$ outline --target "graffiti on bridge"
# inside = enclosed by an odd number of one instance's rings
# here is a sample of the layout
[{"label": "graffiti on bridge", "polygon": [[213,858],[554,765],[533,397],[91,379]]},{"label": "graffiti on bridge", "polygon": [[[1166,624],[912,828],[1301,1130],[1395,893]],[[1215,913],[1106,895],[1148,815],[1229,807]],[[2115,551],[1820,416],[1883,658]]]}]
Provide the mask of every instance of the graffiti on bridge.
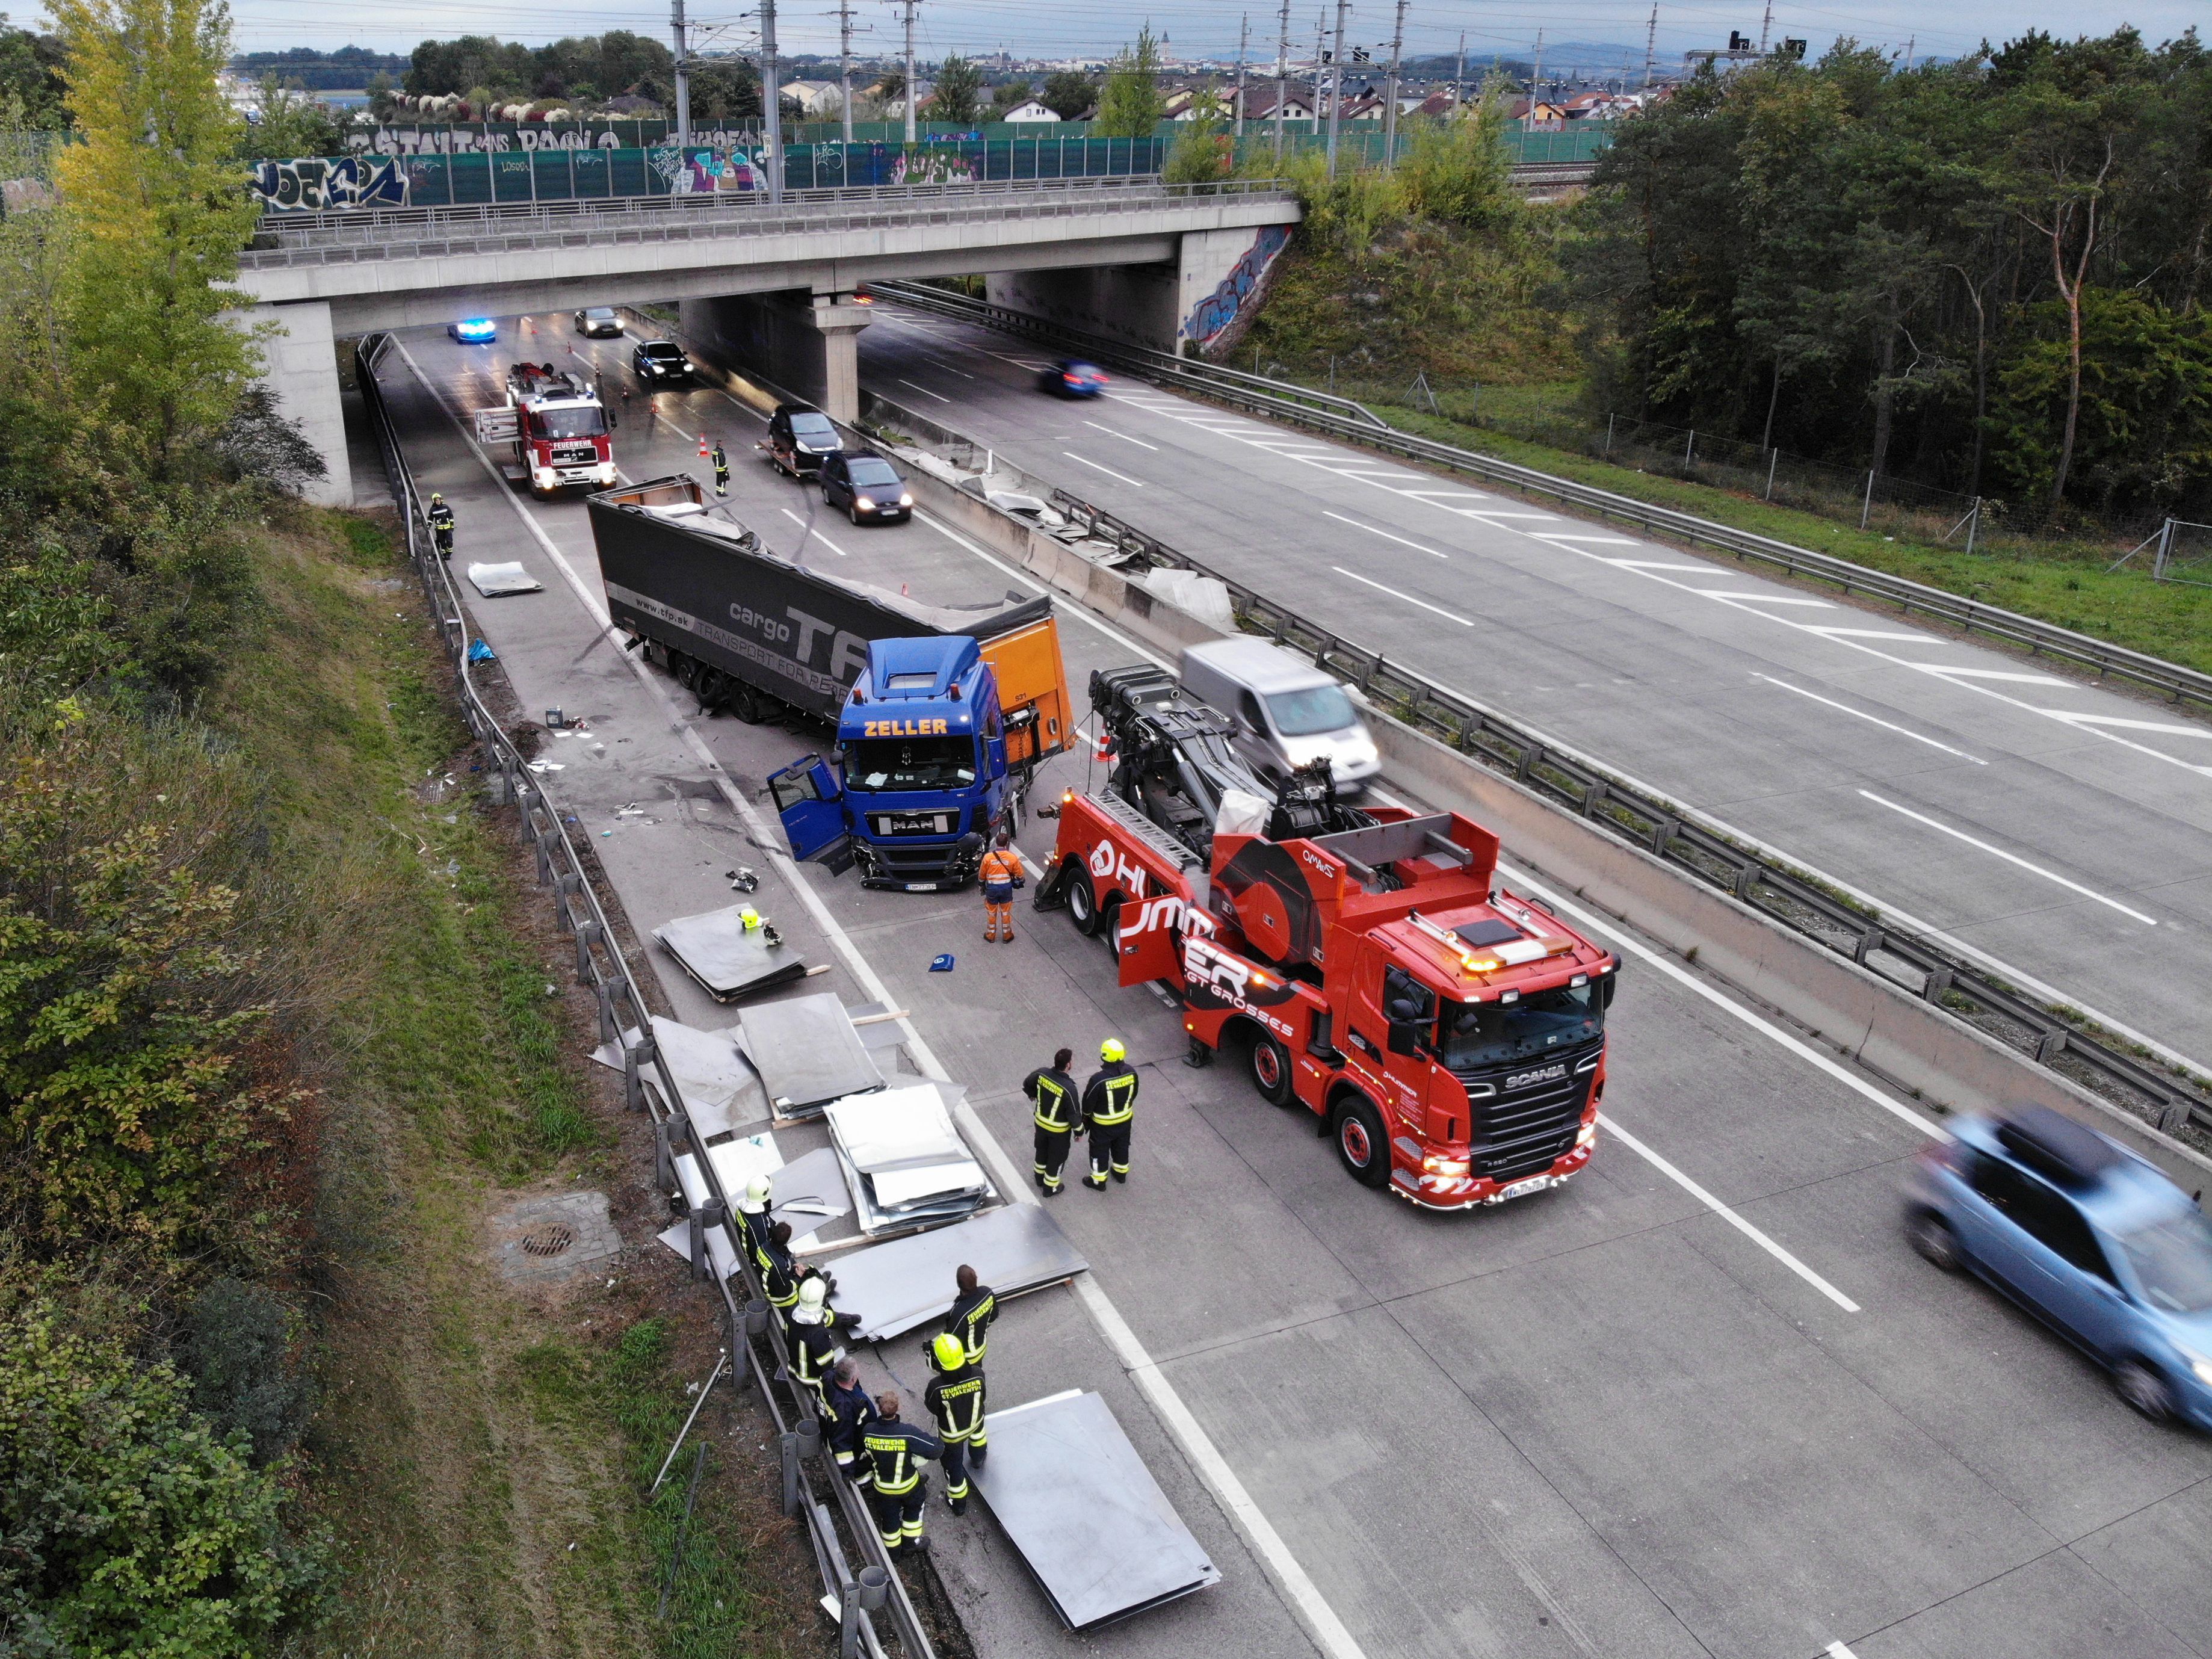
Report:
[{"label": "graffiti on bridge", "polygon": [[1257,288],[1273,262],[1287,243],[1289,232],[1285,226],[1261,226],[1251,247],[1245,252],[1226,277],[1194,310],[1182,328],[1184,337],[1202,344],[1211,342],[1235,320],[1243,305]]},{"label": "graffiti on bridge", "polygon": [[765,178],[757,166],[742,153],[695,147],[690,149],[663,148],[649,151],[649,162],[655,173],[666,182],[669,195],[748,192],[765,189]]},{"label": "graffiti on bridge", "polygon": [[261,161],[256,164],[248,183],[264,211],[315,211],[340,209],[405,206],[410,184],[402,163],[391,157],[347,156]]}]

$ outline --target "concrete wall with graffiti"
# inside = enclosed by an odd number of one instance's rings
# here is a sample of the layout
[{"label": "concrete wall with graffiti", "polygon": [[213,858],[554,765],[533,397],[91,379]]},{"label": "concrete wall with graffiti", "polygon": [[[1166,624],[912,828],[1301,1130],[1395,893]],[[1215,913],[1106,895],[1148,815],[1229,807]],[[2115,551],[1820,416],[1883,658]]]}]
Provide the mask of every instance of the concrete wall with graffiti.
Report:
[{"label": "concrete wall with graffiti", "polygon": [[263,161],[255,165],[249,185],[267,211],[306,211],[404,206],[408,204],[409,183],[403,164],[392,158],[370,156]]},{"label": "concrete wall with graffiti", "polygon": [[[1252,233],[1220,231],[1184,236],[1182,274],[1186,301],[1194,288],[1202,293],[1185,314],[1179,330],[1182,338],[1205,348],[1219,343],[1234,325],[1247,324],[1270,270],[1289,240],[1289,228],[1268,224]],[[1228,262],[1226,271],[1220,270],[1224,258]]]}]

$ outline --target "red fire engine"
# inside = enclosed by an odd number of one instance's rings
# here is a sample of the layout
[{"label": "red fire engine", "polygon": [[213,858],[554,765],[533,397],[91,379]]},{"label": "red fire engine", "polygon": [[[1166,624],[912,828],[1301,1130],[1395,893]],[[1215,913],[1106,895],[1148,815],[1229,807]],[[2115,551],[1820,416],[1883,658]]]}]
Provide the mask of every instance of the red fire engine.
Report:
[{"label": "red fire engine", "polygon": [[477,439],[488,447],[511,446],[514,463],[508,475],[527,483],[534,494],[547,496],[566,485],[607,488],[618,482],[605,410],[592,385],[582,375],[526,362],[508,371],[506,404],[474,412]]},{"label": "red fire engine", "polygon": [[1560,1184],[1589,1160],[1605,1077],[1604,1022],[1620,962],[1531,901],[1493,888],[1498,838],[1459,814],[1343,806],[1318,768],[1267,792],[1230,752],[1225,720],[1182,700],[1158,670],[1094,674],[1091,693],[1115,758],[1107,792],[1063,799],[1057,842],[1036,900],[1040,909],[1065,904],[1078,930],[1114,944],[1122,985],[1158,981],[1178,998],[1197,1064],[1226,1047],[1243,1051],[1255,1090],[1272,1103],[1309,1107],[1354,1178],[1438,1209],[1494,1204]]}]

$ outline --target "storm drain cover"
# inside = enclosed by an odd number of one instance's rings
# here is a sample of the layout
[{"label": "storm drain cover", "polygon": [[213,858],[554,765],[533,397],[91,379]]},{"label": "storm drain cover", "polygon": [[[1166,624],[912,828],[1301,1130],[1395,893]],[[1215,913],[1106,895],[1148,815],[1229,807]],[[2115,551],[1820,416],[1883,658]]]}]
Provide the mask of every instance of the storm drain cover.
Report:
[{"label": "storm drain cover", "polygon": [[568,1250],[574,1242],[574,1233],[566,1225],[556,1225],[545,1231],[525,1235],[520,1242],[522,1249],[532,1256],[543,1258],[558,1255]]},{"label": "storm drain cover", "polygon": [[548,1285],[586,1276],[622,1249],[621,1240],[610,1215],[605,1194],[594,1190],[534,1194],[513,1200],[488,1218],[490,1249],[501,1274],[513,1284]]}]

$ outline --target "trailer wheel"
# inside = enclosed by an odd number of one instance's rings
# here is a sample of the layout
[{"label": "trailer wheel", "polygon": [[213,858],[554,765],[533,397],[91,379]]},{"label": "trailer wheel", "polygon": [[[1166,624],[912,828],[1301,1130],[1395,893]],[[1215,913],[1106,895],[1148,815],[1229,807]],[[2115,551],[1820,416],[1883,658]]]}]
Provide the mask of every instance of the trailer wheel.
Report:
[{"label": "trailer wheel", "polygon": [[718,669],[708,665],[702,665],[696,674],[693,690],[704,713],[712,713],[726,702],[730,689],[729,678]]},{"label": "trailer wheel", "polygon": [[1291,1061],[1286,1050],[1278,1040],[1264,1033],[1255,1033],[1248,1057],[1249,1074],[1256,1092],[1270,1104],[1282,1108],[1293,1101]]},{"label": "trailer wheel", "polygon": [[742,722],[752,725],[763,724],[766,720],[765,698],[753,687],[739,684],[728,700],[731,710]]},{"label": "trailer wheel", "polygon": [[1336,1109],[1334,1134],[1338,1155],[1346,1171],[1362,1184],[1379,1189],[1388,1183],[1391,1161],[1387,1133],[1379,1112],[1363,1095],[1352,1094],[1343,1099]]},{"label": "trailer wheel", "polygon": [[690,690],[695,686],[700,665],[695,659],[685,653],[672,650],[669,653],[669,669],[672,678],[684,689]]},{"label": "trailer wheel", "polygon": [[1087,870],[1079,867],[1070,875],[1066,891],[1066,907],[1073,924],[1079,933],[1086,937],[1097,937],[1101,926],[1095,889]]}]

